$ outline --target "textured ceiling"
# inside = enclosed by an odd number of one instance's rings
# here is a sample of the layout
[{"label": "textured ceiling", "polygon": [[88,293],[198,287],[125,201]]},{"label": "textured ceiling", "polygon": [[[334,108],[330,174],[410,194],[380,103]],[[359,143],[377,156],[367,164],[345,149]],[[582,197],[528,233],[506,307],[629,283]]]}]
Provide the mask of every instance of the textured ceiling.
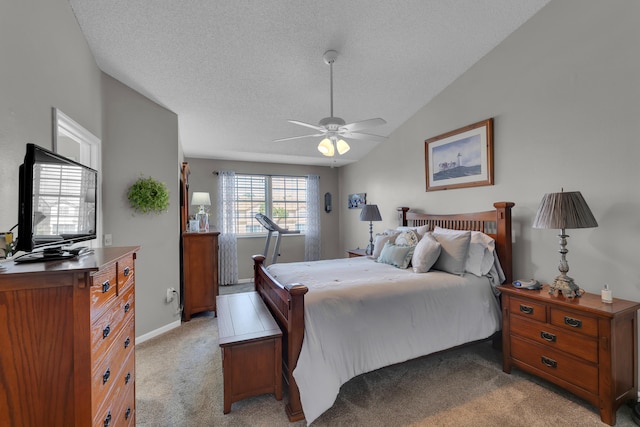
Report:
[{"label": "textured ceiling", "polygon": [[[365,132],[387,136],[546,4],[549,0],[333,0],[185,0],[69,0],[75,15],[101,70],[177,114],[179,118],[179,133],[185,156],[235,160],[322,165],[330,165],[330,160],[317,152],[318,137],[276,143],[273,139],[309,134],[315,131],[286,122],[291,119],[314,124],[329,114],[329,68],[322,60],[323,53],[331,48],[339,52],[334,68],[334,114],[349,123],[380,116],[388,123]],[[377,144],[364,140],[348,140],[352,151],[335,158],[335,165],[339,166],[359,160]]]}]

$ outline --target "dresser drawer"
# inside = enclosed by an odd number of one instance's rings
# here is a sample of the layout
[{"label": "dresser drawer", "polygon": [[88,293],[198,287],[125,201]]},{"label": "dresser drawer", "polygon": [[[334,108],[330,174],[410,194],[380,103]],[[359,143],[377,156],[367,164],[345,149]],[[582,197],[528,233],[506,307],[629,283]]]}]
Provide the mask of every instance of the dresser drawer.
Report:
[{"label": "dresser drawer", "polygon": [[542,346],[519,338],[511,335],[510,340],[512,357],[538,370],[582,388],[592,393],[598,393],[598,370],[597,366],[565,354],[548,347]]},{"label": "dresser drawer", "polygon": [[90,295],[91,301],[91,320],[92,322],[104,312],[108,308],[110,303],[117,296],[116,265],[115,263],[106,267],[93,275]]},{"label": "dresser drawer", "polygon": [[123,396],[126,390],[133,388],[133,384],[135,380],[135,359],[133,356],[133,347],[129,347],[127,351],[118,351],[113,354],[108,356],[94,371],[92,378],[92,386],[93,406],[94,414],[102,413],[106,415],[104,408],[111,408],[113,415],[113,410],[118,407],[118,397]]},{"label": "dresser drawer", "polygon": [[121,258],[118,262],[117,267],[118,285],[120,289],[124,288],[127,282],[133,283],[134,271],[134,260],[133,255]]},{"label": "dresser drawer", "polygon": [[91,346],[94,363],[98,363],[102,358],[114,341],[115,337],[122,328],[124,324],[134,317],[134,288],[129,288],[125,294],[118,298],[112,309],[106,312],[93,323],[91,327]]},{"label": "dresser drawer", "polygon": [[524,300],[513,297],[509,299],[509,303],[510,313],[513,314],[522,316],[542,322],[547,322],[546,311],[546,305],[538,303],[527,300]]},{"label": "dresser drawer", "polygon": [[597,340],[589,337],[560,329],[549,324],[531,321],[520,316],[512,316],[510,320],[511,322],[511,334],[527,338],[554,349],[560,350],[594,363],[598,363],[598,345]]},{"label": "dresser drawer", "polygon": [[551,323],[564,329],[573,331],[594,337],[598,337],[598,322],[596,318],[590,317],[583,314],[582,313],[578,314],[570,312],[557,308],[552,307],[551,312]]}]

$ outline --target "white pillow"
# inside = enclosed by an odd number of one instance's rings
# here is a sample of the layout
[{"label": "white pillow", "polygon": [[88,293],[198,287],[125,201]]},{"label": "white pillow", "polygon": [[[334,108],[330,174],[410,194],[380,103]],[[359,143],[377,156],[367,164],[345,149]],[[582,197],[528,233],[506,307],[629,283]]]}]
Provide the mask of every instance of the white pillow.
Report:
[{"label": "white pillow", "polygon": [[386,242],[394,243],[397,236],[397,234],[377,234],[374,238],[374,247],[372,255],[373,258],[376,259],[380,256],[382,250]]},{"label": "white pillow", "polygon": [[489,236],[483,233],[472,230],[468,254],[465,264],[465,270],[477,276],[482,276],[488,274],[494,263],[494,259],[495,241]]},{"label": "white pillow", "polygon": [[413,254],[411,263],[413,267],[413,271],[416,273],[424,273],[428,272],[438,259],[441,252],[441,246],[430,233],[426,233],[416,246]]},{"label": "white pillow", "polygon": [[432,234],[435,239],[441,244],[441,253],[433,268],[439,270],[460,275],[464,274],[465,270],[465,264],[468,252],[471,235],[471,231],[452,230],[436,227]]}]

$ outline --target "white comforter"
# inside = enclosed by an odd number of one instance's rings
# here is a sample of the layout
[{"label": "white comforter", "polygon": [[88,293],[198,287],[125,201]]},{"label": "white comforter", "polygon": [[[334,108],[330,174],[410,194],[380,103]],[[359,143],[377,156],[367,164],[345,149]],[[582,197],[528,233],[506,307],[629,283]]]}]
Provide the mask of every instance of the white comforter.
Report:
[{"label": "white comforter", "polygon": [[310,288],[305,297],[305,335],[299,359],[293,375],[299,387],[301,400],[306,419],[309,424],[333,405],[342,384],[359,374],[473,341],[486,338],[500,329],[501,317],[499,305],[488,278],[467,274],[463,277],[442,272],[414,273],[411,269],[403,270],[362,257],[323,261],[275,264],[268,267],[269,271],[281,284],[300,283]]}]

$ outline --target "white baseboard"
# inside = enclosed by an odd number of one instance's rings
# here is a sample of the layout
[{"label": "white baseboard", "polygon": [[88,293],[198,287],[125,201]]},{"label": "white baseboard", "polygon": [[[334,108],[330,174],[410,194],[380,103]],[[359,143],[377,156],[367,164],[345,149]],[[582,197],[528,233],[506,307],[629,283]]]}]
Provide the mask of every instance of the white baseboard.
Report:
[{"label": "white baseboard", "polygon": [[244,283],[248,283],[253,282],[254,279],[252,278],[248,278],[250,279],[240,279],[238,280],[238,284]]},{"label": "white baseboard", "polygon": [[162,327],[147,333],[136,338],[136,345],[155,337],[167,332],[180,326],[182,321],[179,319],[175,321]]}]

